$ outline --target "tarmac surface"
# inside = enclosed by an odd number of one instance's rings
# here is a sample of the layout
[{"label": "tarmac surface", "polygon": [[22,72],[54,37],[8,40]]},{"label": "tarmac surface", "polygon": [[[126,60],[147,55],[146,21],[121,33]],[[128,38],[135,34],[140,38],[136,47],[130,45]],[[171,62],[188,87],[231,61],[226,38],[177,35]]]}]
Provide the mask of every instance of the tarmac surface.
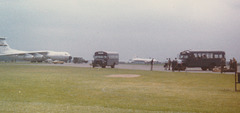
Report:
[{"label": "tarmac surface", "polygon": [[[151,66],[152,65],[136,64],[120,64],[115,66],[116,69],[121,69],[138,70],[149,70],[150,72]],[[63,66],[78,67],[82,67],[91,68],[93,67],[89,64],[87,63],[86,65],[85,63],[83,64],[65,63],[63,64],[25,64],[28,65],[37,65],[54,66]],[[213,72],[208,70],[206,71],[202,71],[201,68],[188,68],[184,71],[180,71],[182,72],[186,72],[199,73],[221,73],[219,72]],[[164,70],[166,69],[162,66],[164,65],[154,65],[153,67],[153,71],[159,71],[172,72],[172,70]],[[224,73],[230,74],[234,74],[234,72],[226,72]],[[109,66],[105,67],[108,69],[111,69],[111,67]],[[240,71],[240,66],[238,66],[238,70]],[[97,68],[102,68],[100,67],[94,67]],[[177,70],[174,72],[178,72]]]}]

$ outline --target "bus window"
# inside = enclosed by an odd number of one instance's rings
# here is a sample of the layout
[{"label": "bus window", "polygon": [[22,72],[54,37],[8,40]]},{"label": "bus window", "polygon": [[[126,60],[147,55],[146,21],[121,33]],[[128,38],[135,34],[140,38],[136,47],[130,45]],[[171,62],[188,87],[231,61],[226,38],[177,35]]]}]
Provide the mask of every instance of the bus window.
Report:
[{"label": "bus window", "polygon": [[201,53],[198,53],[198,58],[201,58],[202,57]]},{"label": "bus window", "polygon": [[188,55],[180,55],[180,59],[187,59],[188,57]]},{"label": "bus window", "polygon": [[195,58],[195,55],[193,54],[189,54],[188,57],[191,58]]},{"label": "bus window", "polygon": [[212,59],[213,57],[213,53],[210,53],[211,57]]},{"label": "bus window", "polygon": [[107,58],[107,56],[94,56],[95,60],[96,59],[100,58],[99,59]]},{"label": "bus window", "polygon": [[219,58],[218,54],[214,54],[214,58]]},{"label": "bus window", "polygon": [[109,58],[112,59],[118,59],[118,55],[109,55]]},{"label": "bus window", "polygon": [[213,58],[213,54],[212,53],[208,53],[207,56],[208,59],[212,59]]},{"label": "bus window", "polygon": [[219,58],[223,58],[222,54],[219,54]]},{"label": "bus window", "polygon": [[199,57],[198,56],[197,53],[194,53],[195,58]]},{"label": "bus window", "polygon": [[178,56],[181,58],[179,59],[183,59],[183,55]]},{"label": "bus window", "polygon": [[204,52],[202,55],[202,58],[207,58],[206,54]]}]

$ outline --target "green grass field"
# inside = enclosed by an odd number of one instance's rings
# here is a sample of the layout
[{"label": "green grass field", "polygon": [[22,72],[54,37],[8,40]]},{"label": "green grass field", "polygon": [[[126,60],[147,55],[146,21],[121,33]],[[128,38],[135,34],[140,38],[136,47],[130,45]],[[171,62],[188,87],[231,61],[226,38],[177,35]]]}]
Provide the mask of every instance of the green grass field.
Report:
[{"label": "green grass field", "polygon": [[[171,113],[194,112],[211,113],[215,112],[224,113],[240,113],[240,92],[234,92],[234,74],[210,74],[202,73],[170,72],[146,71],[127,70],[117,69],[109,69],[69,67],[45,66],[16,65],[10,64],[0,64],[0,113],[36,113],[34,112],[42,113],[87,113],[89,112],[96,113],[100,112],[105,113],[120,112],[118,113],[137,112],[156,112],[163,113],[167,112]],[[142,76],[135,78],[116,78],[106,77],[107,75],[111,75],[113,74],[137,74]]]}]

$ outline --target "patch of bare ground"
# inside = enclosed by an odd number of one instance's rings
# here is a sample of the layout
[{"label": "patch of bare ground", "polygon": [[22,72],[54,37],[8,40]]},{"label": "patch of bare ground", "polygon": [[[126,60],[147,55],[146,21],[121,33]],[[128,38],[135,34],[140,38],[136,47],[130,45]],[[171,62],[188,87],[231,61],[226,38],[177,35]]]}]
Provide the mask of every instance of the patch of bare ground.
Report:
[{"label": "patch of bare ground", "polygon": [[117,77],[126,78],[130,78],[139,77],[141,75],[129,74],[115,74],[113,75],[108,75],[105,77]]}]

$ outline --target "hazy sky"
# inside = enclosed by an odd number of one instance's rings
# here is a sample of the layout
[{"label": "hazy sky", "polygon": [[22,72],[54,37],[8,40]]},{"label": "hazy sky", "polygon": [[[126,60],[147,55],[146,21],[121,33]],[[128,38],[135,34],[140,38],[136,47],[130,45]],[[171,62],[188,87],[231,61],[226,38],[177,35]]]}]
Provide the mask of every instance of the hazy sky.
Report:
[{"label": "hazy sky", "polygon": [[240,60],[240,0],[0,0],[0,36],[8,37],[7,42],[12,48],[22,50],[44,50],[65,51],[69,52],[72,56],[81,56],[87,59],[93,59],[92,57],[94,52],[100,50],[115,51],[120,53],[120,60],[128,60],[135,56],[148,58],[152,57],[164,62],[166,57],[175,58],[182,50],[221,50],[225,51],[228,59],[234,57]]}]

